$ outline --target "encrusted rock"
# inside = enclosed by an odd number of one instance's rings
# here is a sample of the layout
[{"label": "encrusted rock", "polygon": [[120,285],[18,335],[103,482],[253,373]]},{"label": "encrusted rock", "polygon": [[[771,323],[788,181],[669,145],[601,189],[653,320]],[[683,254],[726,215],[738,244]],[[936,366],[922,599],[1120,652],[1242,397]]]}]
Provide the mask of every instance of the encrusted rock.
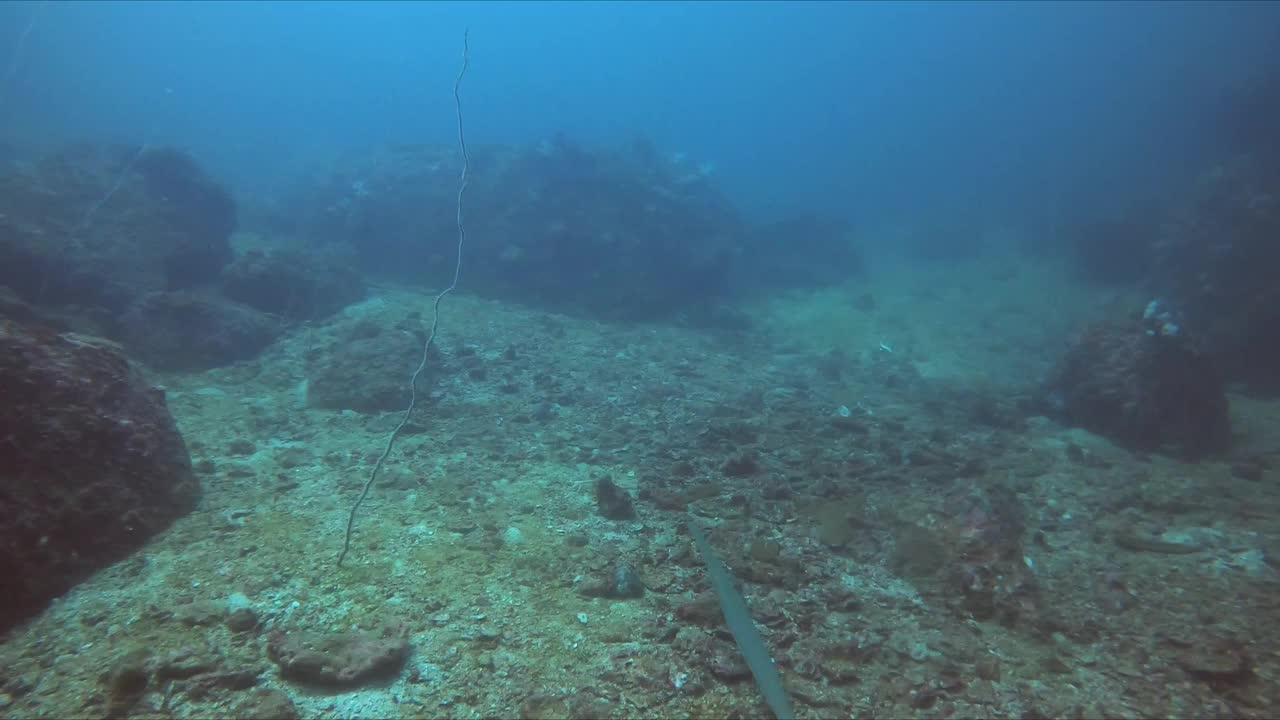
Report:
[{"label": "encrusted rock", "polygon": [[1157,329],[1136,318],[1095,324],[1081,335],[1053,373],[1045,389],[1048,409],[1063,419],[1136,449],[1155,450],[1169,444],[1185,455],[1195,456],[1224,450],[1230,442],[1231,434],[1224,384],[1208,357],[1197,349],[1176,324],[1165,322]]},{"label": "encrusted rock", "polygon": [[290,697],[282,691],[273,689],[261,689],[254,692],[235,705],[231,716],[248,720],[297,720],[300,716]]},{"label": "encrusted rock", "polygon": [[190,156],[171,148],[81,144],[64,148],[35,162],[0,175],[0,284],[11,286],[17,295],[30,302],[100,308],[118,312],[141,293],[189,288],[213,280],[232,254],[229,238],[237,223],[235,202],[224,188],[209,177]]},{"label": "encrusted rock", "polygon": [[273,633],[268,644],[268,657],[279,666],[284,679],[315,685],[334,687],[351,687],[382,678],[394,676],[402,667],[410,652],[410,647],[403,633],[394,633],[389,638],[356,632],[333,633],[281,632]]},{"label": "encrusted rock", "polygon": [[[409,378],[421,359],[425,334],[419,317],[409,317],[398,323],[384,327],[367,320],[343,323],[338,326],[338,337],[320,357],[309,374],[306,399],[308,406],[314,408],[372,413],[403,410],[409,400]],[[419,378],[417,387],[420,399],[426,394],[437,377],[447,370],[437,349],[433,345],[427,369]]]},{"label": "encrusted rock", "polygon": [[154,368],[164,370],[205,369],[229,364],[254,357],[283,331],[284,325],[280,320],[252,309],[208,294],[189,292],[158,292],[144,295],[121,318],[121,335],[130,352]]},{"label": "encrusted rock", "polygon": [[288,319],[313,319],[328,316],[364,296],[365,288],[358,274],[349,267],[311,255],[295,252],[251,250],[223,269],[220,279],[222,290],[230,298],[264,312]]},{"label": "encrusted rock", "polygon": [[230,630],[237,633],[251,631],[258,627],[258,618],[256,613],[250,608],[241,608],[232,612],[227,619],[227,625]]},{"label": "encrusted rock", "polygon": [[614,520],[631,520],[637,516],[630,496],[607,477],[602,477],[597,478],[596,489],[597,509],[603,517]]},{"label": "encrusted rock", "polygon": [[149,385],[112,343],[97,339],[0,320],[0,397],[5,405],[0,417],[0,596],[6,598],[0,609],[0,629],[21,620],[96,570],[127,555],[196,505],[200,491],[186,446],[166,406],[163,390]]},{"label": "encrusted rock", "polygon": [[1236,685],[1247,681],[1253,676],[1252,663],[1243,649],[1232,644],[1211,642],[1204,644],[1196,644],[1178,656],[1178,663],[1187,673],[1198,679],[1217,687]]}]

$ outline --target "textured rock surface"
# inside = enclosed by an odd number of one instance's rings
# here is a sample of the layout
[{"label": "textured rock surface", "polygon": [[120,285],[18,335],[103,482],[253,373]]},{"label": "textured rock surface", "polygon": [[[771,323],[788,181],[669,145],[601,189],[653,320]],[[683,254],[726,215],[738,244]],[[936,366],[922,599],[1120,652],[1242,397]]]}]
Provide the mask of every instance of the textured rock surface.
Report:
[{"label": "textured rock surface", "polygon": [[0,418],[0,596],[0,628],[5,628],[34,612],[93,571],[129,553],[196,505],[200,493],[185,444],[166,406],[163,390],[148,385],[120,352],[105,340],[29,327],[0,318],[0,395],[5,406]]},{"label": "textured rock surface", "polygon": [[365,297],[365,287],[359,275],[349,267],[339,264],[338,259],[321,257],[296,252],[250,250],[223,269],[219,285],[227,297],[259,310],[288,320],[313,319],[331,315],[347,305]]},{"label": "textured rock surface", "polygon": [[1154,450],[1167,445],[1175,446],[1185,455],[1195,456],[1225,450],[1231,439],[1228,406],[1223,383],[1210,360],[1186,340],[1150,335],[1139,320],[1099,323],[1087,329],[1070,349],[1053,374],[1047,388],[1053,408],[1067,420],[1122,444],[1142,450]]},{"label": "textured rock surface", "polygon": [[[721,286],[737,250],[741,223],[732,207],[692,162],[674,163],[649,146],[599,152],[582,148],[562,134],[532,148],[475,147],[472,151],[473,178],[467,192],[467,287],[470,292],[613,318],[659,317],[677,308],[695,306]],[[342,166],[341,173],[294,203],[290,211],[301,221],[294,233],[317,243],[351,246],[364,270],[413,282],[439,282],[449,277],[456,241],[456,194],[461,161],[453,147],[399,146],[368,153]]]},{"label": "textured rock surface", "polygon": [[212,295],[190,292],[160,292],[146,295],[133,305],[121,318],[121,334],[131,353],[152,367],[162,370],[206,369],[252,358],[273,341],[285,329],[282,321],[253,309]]},{"label": "textured rock surface", "polygon": [[287,679],[316,685],[333,686],[351,686],[394,674],[409,656],[410,646],[401,633],[395,633],[393,637],[381,637],[354,632],[330,634],[297,632],[275,632],[268,643],[268,655],[280,667],[282,675]]},{"label": "textured rock surface", "polygon": [[1280,334],[1274,329],[1280,325],[1280,286],[1275,275],[1280,262],[1280,178],[1249,162],[1235,162],[1216,167],[1202,177],[1180,217],[1163,229],[1155,257],[1153,286],[1186,312],[1186,323],[1231,380],[1240,379],[1273,394],[1280,393]]},{"label": "textured rock surface", "polygon": [[0,284],[7,284],[25,301],[42,304],[70,304],[121,311],[138,293],[181,289],[212,281],[232,256],[228,237],[236,225],[236,207],[229,194],[205,174],[191,158],[173,149],[78,145],[64,149],[22,169],[0,176]]},{"label": "textured rock surface", "polygon": [[[1159,454],[1140,456],[1034,415],[1022,423],[975,421],[975,397],[1011,397],[992,377],[1033,383],[1027,354],[1046,359],[1063,309],[1057,293],[1022,294],[1017,316],[983,310],[1002,281],[977,262],[945,271],[966,279],[954,288],[944,279],[879,294],[881,312],[903,308],[894,352],[832,358],[826,335],[729,344],[709,333],[659,325],[614,325],[553,316],[460,294],[447,298],[440,347],[448,363],[358,516],[352,555],[336,570],[341,525],[397,415],[300,411],[297,385],[307,354],[318,365],[334,344],[392,329],[430,304],[430,294],[392,291],[352,309],[366,329],[339,320],[287,336],[251,369],[168,378],[170,401],[204,478],[206,503],[147,547],[149,563],[121,562],[0,642],[0,714],[9,717],[112,717],[102,676],[134,644],[152,649],[154,679],[132,710],[134,717],[238,718],[539,717],[766,717],[682,525],[691,514],[705,517],[714,543],[747,601],[802,717],[1108,717],[1120,714],[1273,720],[1280,663],[1263,628],[1274,626],[1280,471],[1269,452],[1280,445],[1280,403],[1238,402],[1238,462],[1258,462],[1250,480],[1233,475],[1226,462],[1183,463]],[[272,632],[349,630],[406,624],[414,654],[386,685],[336,689],[295,684],[264,656]],[[977,352],[997,337],[1004,356],[943,380],[918,375],[916,353],[950,344]],[[594,479],[607,474],[636,495],[637,524],[605,522],[594,513]],[[624,563],[644,579],[645,595],[624,601],[609,584]],[[257,612],[264,633],[230,631],[226,610],[248,607]],[[749,453],[763,470],[746,478],[720,473],[723,461]],[[189,672],[210,662],[214,669],[171,684],[160,673]],[[1195,542],[1195,553],[1166,554],[1166,545]],[[242,690],[241,672],[258,672],[259,686]],[[468,357],[481,359],[486,379],[468,373]],[[850,402],[850,417],[835,413],[835,402]],[[190,660],[164,660],[190,646]]]},{"label": "textured rock surface", "polygon": [[[424,339],[423,326],[418,318],[407,318],[389,327],[371,322],[347,322],[342,325],[334,341],[308,376],[307,402],[309,407],[370,413],[403,410],[409,400],[409,379],[421,358]],[[433,379],[445,370],[442,356],[433,346],[431,363],[418,380],[418,392],[425,393],[432,385]]]}]

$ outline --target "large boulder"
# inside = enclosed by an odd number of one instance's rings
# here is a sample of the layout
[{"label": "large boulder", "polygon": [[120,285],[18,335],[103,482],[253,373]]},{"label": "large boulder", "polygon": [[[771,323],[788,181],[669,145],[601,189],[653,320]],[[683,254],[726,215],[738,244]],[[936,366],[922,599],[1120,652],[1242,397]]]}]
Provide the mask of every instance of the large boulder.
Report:
[{"label": "large boulder", "polygon": [[1179,306],[1188,324],[1230,379],[1246,381],[1258,389],[1280,394],[1280,283],[1276,280],[1280,263],[1280,181],[1254,159],[1242,158],[1218,166],[1203,175],[1175,221],[1164,226],[1156,253],[1153,273],[1154,289]]},{"label": "large boulder", "polygon": [[236,226],[236,206],[230,195],[203,172],[191,157],[171,148],[76,145],[0,175],[0,284],[10,286],[23,300],[44,305],[79,305],[121,311],[136,297],[147,292],[188,288],[215,280],[222,266],[232,259],[229,237]]},{"label": "large boulder", "polygon": [[165,404],[164,391],[148,384],[116,347],[104,340],[25,325],[0,317],[0,395],[5,405],[0,417],[0,597],[0,630],[29,616],[95,570],[127,555],[196,505],[200,491],[185,444]]},{"label": "large boulder", "polygon": [[[571,312],[585,312],[611,319],[659,318],[695,306],[722,293],[739,254],[743,223],[711,179],[709,167],[658,155],[646,144],[617,151],[588,151],[559,135],[531,148],[479,147],[471,149],[472,173],[463,206],[466,229],[464,283],[468,292]],[[442,287],[452,278],[458,241],[456,221],[460,160],[454,147],[401,146],[353,159],[327,181],[307,189],[293,202],[299,222],[295,232],[313,242],[352,247],[362,268],[385,277]]]},{"label": "large boulder", "polygon": [[140,297],[119,320],[119,332],[131,354],[152,368],[167,371],[203,370],[253,358],[278,337],[286,328],[283,320],[213,294],[200,292],[156,292]]},{"label": "large boulder", "polygon": [[1103,321],[1090,326],[1079,336],[1050,376],[1046,388],[1047,406],[1063,420],[1103,435],[1122,445],[1144,451],[1167,449],[1190,459],[1227,449],[1231,436],[1228,408],[1223,382],[1210,358],[1198,349],[1162,302],[1153,300],[1142,317]]},{"label": "large boulder", "polygon": [[327,317],[365,296],[365,285],[360,275],[346,265],[339,264],[337,259],[318,254],[306,254],[296,251],[255,249],[245,253],[223,269],[220,280],[221,292],[231,299],[287,321],[310,320]]}]

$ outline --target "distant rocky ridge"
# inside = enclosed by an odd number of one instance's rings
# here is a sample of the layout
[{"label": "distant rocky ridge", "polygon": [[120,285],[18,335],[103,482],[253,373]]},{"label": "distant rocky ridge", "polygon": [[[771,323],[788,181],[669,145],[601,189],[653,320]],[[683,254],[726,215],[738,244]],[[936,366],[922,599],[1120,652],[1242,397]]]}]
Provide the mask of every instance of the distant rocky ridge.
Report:
[{"label": "distant rocky ridge", "polygon": [[[761,289],[842,281],[863,271],[862,259],[845,223],[805,215],[759,226],[747,223],[720,189],[713,168],[676,153],[662,153],[643,139],[618,148],[586,148],[561,134],[529,146],[480,146],[472,150],[472,166],[462,210],[466,232],[463,288],[477,295],[607,320],[681,321],[700,326],[741,327],[748,320],[728,309],[734,299]],[[301,182],[267,209],[258,206],[250,211],[256,222],[315,244],[347,249],[361,269],[373,276],[438,288],[452,276],[458,239],[456,208],[461,159],[453,146],[412,145],[388,147],[347,158],[327,173]]]},{"label": "distant rocky ridge", "polygon": [[18,318],[5,312],[20,307],[41,317],[44,324],[121,340],[133,357],[161,370],[205,369],[254,357],[291,324],[328,315],[365,294],[361,276],[321,253],[301,257],[272,250],[252,250],[235,258],[230,239],[237,226],[237,208],[231,194],[203,171],[193,158],[174,148],[81,144],[70,146],[31,163],[14,163],[0,175],[0,285],[14,301],[0,306],[0,317]]}]

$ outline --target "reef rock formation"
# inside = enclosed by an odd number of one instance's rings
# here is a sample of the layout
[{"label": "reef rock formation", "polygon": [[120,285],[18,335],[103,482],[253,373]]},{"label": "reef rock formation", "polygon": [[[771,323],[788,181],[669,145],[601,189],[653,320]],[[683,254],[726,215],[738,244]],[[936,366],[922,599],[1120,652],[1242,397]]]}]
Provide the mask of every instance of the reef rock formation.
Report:
[{"label": "reef rock formation", "polygon": [[350,268],[339,264],[337,259],[290,251],[253,249],[245,253],[223,269],[220,280],[221,292],[231,299],[288,321],[316,319],[329,316],[365,296],[365,286],[360,276]]},{"label": "reef rock formation", "polygon": [[140,297],[120,319],[120,335],[135,356],[152,368],[168,371],[207,369],[253,358],[284,331],[283,321],[249,307],[228,301],[216,295],[197,292],[156,292]]},{"label": "reef rock formation", "polygon": [[[739,251],[743,224],[725,197],[710,183],[710,168],[659,156],[650,148],[608,152],[587,151],[561,135],[530,148],[475,147],[471,155],[473,175],[466,194],[466,288],[472,292],[565,311],[584,311],[613,319],[655,318],[698,304],[723,289]],[[326,183],[301,193],[294,214],[302,219],[296,233],[316,243],[351,247],[362,269],[404,281],[440,283],[451,277],[457,242],[456,207],[460,161],[454,148],[395,147],[351,161]]]},{"label": "reef rock formation", "polygon": [[25,301],[45,305],[78,305],[120,311],[140,293],[182,289],[212,281],[232,258],[229,236],[236,226],[236,206],[229,193],[209,178],[190,157],[174,149],[83,145],[70,147],[0,177],[0,284],[8,285]]},{"label": "reef rock formation", "polygon": [[1244,159],[1214,168],[1201,179],[1180,217],[1165,227],[1155,256],[1154,289],[1177,303],[1185,312],[1186,322],[1230,379],[1244,380],[1259,389],[1280,394],[1280,296],[1277,270],[1280,266],[1280,180],[1256,161]]},{"label": "reef rock formation", "polygon": [[1160,303],[1153,301],[1144,317],[1097,323],[1082,333],[1053,372],[1045,388],[1050,409],[1065,420],[1105,436],[1122,445],[1150,452],[1170,445],[1180,454],[1192,458],[1226,449],[1230,439],[1230,424],[1223,382],[1209,358],[1192,343]]},{"label": "reef rock formation", "polygon": [[103,340],[24,325],[0,317],[0,393],[5,409],[0,415],[0,597],[0,630],[33,614],[95,570],[127,555],[196,505],[200,492],[185,443],[165,405],[163,390],[149,385],[112,344]]}]

